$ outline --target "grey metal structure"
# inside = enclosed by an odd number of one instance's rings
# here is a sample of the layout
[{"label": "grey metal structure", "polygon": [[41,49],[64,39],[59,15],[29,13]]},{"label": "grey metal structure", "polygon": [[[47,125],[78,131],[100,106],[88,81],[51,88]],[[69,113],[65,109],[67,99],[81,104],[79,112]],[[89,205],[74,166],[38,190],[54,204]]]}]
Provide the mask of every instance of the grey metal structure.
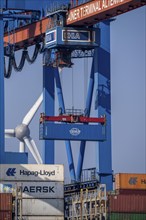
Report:
[{"label": "grey metal structure", "polygon": [[80,192],[78,192],[66,197],[65,200],[66,204],[65,209],[65,220],[85,220],[83,219],[90,220],[104,220],[102,219],[106,220],[107,216],[107,202],[106,189],[106,185],[104,184],[100,184],[96,189],[92,190],[85,190],[81,189]]}]

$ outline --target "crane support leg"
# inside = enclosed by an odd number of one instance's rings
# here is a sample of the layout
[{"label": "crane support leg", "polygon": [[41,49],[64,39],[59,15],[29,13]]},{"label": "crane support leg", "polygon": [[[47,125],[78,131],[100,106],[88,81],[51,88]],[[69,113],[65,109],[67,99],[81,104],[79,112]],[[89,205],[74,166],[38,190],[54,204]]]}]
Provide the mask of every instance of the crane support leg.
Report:
[{"label": "crane support leg", "polygon": [[[54,115],[54,105],[55,105],[54,101],[55,97],[54,90],[54,73],[55,69],[53,67],[43,66],[43,94],[44,98],[43,101],[43,105],[44,111],[46,115]],[[47,164],[54,164],[54,140],[44,140],[44,163]]]},{"label": "crane support leg", "polygon": [[[0,161],[2,160],[4,153],[4,54],[3,39],[4,33],[3,26],[4,28],[3,19],[2,8],[3,8],[1,4],[2,4],[2,0],[1,2],[0,7],[1,12],[0,10]],[[2,163],[1,161],[0,163]]]},{"label": "crane support leg", "polygon": [[[66,113],[65,112],[65,106],[63,97],[62,88],[61,84],[60,79],[58,68],[56,68],[55,73],[56,86],[58,98],[59,104],[59,108],[62,114]],[[67,156],[68,160],[69,170],[72,183],[73,182],[76,180],[74,165],[73,157],[72,152],[71,145],[70,141],[66,140],[68,141],[65,141]]]},{"label": "crane support leg", "polygon": [[[89,84],[87,97],[86,104],[85,112],[86,116],[89,116],[90,114],[92,99],[93,94],[94,82],[94,61],[93,59],[92,67],[91,71]],[[86,141],[81,141],[79,153],[77,168],[77,174],[76,172],[77,181],[80,181],[83,164],[84,156],[85,151]]]},{"label": "crane support leg", "polygon": [[3,43],[4,32],[3,15],[4,1],[0,1],[0,164],[13,164],[28,163],[28,157],[26,153],[21,153],[9,152],[5,152],[5,147],[4,130],[4,120],[5,116],[4,111],[4,46],[3,48],[4,42]]},{"label": "crane support leg", "polygon": [[100,181],[100,183],[102,183],[106,184],[107,188],[107,190],[112,190],[112,167],[111,146],[111,100],[110,79],[110,21],[106,21],[108,22],[100,23],[101,39],[100,37],[101,41],[100,47],[96,49],[94,57],[96,61],[97,65],[96,67],[95,65],[95,79],[96,93],[95,108],[97,112],[97,116],[98,115],[106,114],[107,123],[106,124],[106,132],[107,138],[105,142],[98,142],[97,147],[97,171],[99,175]]},{"label": "crane support leg", "polygon": [[3,163],[1,164],[28,164],[28,153],[11,152],[4,152],[4,155],[1,162]]}]

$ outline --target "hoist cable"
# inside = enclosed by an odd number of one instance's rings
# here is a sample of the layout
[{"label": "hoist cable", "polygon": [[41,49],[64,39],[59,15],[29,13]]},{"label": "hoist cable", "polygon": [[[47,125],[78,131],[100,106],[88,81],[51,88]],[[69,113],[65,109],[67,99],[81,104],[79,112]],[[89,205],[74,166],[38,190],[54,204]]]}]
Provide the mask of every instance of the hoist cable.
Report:
[{"label": "hoist cable", "polygon": [[73,73],[74,75],[73,66],[72,68],[72,95],[71,93],[72,97],[72,111],[74,108],[74,80]]},{"label": "hoist cable", "polygon": [[88,57],[84,57],[84,95],[83,93],[84,97],[84,108],[86,106],[86,102],[87,90],[87,85],[88,71]]}]

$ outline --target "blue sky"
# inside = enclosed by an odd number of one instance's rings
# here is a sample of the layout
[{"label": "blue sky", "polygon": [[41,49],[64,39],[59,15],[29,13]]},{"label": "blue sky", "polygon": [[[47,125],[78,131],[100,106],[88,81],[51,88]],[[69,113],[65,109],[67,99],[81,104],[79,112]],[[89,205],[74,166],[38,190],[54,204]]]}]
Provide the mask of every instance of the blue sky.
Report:
[{"label": "blue sky", "polygon": [[112,23],[111,28],[111,66],[112,98],[112,121],[113,163],[113,167],[115,171],[134,172],[146,172],[146,141],[145,137],[146,129],[145,130],[146,124],[145,116],[146,114],[146,92],[145,88],[146,84],[146,7],[143,7],[120,16]]},{"label": "blue sky", "polygon": [[[111,68],[112,118],[112,159],[113,169],[115,173],[122,172],[127,172],[142,173],[146,172],[146,140],[145,136],[146,130],[146,92],[145,88],[146,84],[146,66],[145,62],[146,58],[146,6],[118,16],[111,24]],[[38,97],[42,90],[42,57],[40,55],[34,64],[30,65],[26,63],[22,72],[13,72],[10,79],[5,79],[5,128],[13,128],[17,126]],[[75,108],[83,108],[86,95],[87,83],[87,79],[90,72],[91,64],[91,59],[85,59],[87,60],[78,59],[75,63],[73,69],[66,69],[62,71],[61,78],[66,104],[66,108],[71,108],[73,104]],[[32,138],[34,139],[42,155],[43,155],[43,143],[39,139],[39,115],[42,110],[41,108],[31,123],[30,129]],[[84,168],[94,167],[96,162],[95,155],[96,143],[88,143],[85,154]],[[57,164],[65,164],[65,169],[68,174],[67,160],[66,156],[65,145],[63,141],[56,143],[55,151],[56,151],[55,159]],[[14,151],[18,149],[19,142],[14,139],[8,139],[6,142],[6,149]],[[73,148],[74,158],[76,163],[78,156],[79,143],[74,143]],[[34,163],[33,157],[29,157],[29,162]],[[18,60],[21,52],[18,52]],[[30,53],[32,53],[32,49],[30,49]],[[56,112],[57,110],[57,103],[56,105]]]}]

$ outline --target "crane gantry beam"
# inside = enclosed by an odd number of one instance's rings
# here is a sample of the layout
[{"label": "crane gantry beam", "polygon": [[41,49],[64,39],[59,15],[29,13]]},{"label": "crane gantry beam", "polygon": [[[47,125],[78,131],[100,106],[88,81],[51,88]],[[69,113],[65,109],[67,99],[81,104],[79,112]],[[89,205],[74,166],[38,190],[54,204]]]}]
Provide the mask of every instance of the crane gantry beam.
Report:
[{"label": "crane gantry beam", "polygon": [[90,1],[81,5],[79,5],[73,8],[68,12],[67,21],[67,25],[74,25],[78,26],[83,25],[89,26],[101,21],[105,20],[124,13],[142,6],[146,4],[146,0],[94,0]]},{"label": "crane gantry beam", "polygon": [[[88,2],[80,5],[78,5],[70,9],[67,13],[67,17],[66,24],[70,26],[89,26],[106,19],[108,19],[118,15],[124,13],[142,6],[146,4],[146,0],[92,0]],[[4,38],[4,45],[5,47],[9,45],[15,45],[15,50],[18,50],[23,48],[28,47],[44,40],[44,36],[47,29],[51,23],[50,18],[46,17],[42,19],[33,23],[20,27],[13,32],[9,33],[5,33]]]},{"label": "crane gantry beam", "polygon": [[4,34],[4,45],[5,47],[9,45],[15,45],[15,50],[18,50],[35,44],[38,42],[42,42],[44,38],[44,35],[47,29],[50,22],[50,18],[46,17],[41,20],[38,21],[24,26],[19,28],[15,29],[15,32],[8,33],[8,32]]}]

